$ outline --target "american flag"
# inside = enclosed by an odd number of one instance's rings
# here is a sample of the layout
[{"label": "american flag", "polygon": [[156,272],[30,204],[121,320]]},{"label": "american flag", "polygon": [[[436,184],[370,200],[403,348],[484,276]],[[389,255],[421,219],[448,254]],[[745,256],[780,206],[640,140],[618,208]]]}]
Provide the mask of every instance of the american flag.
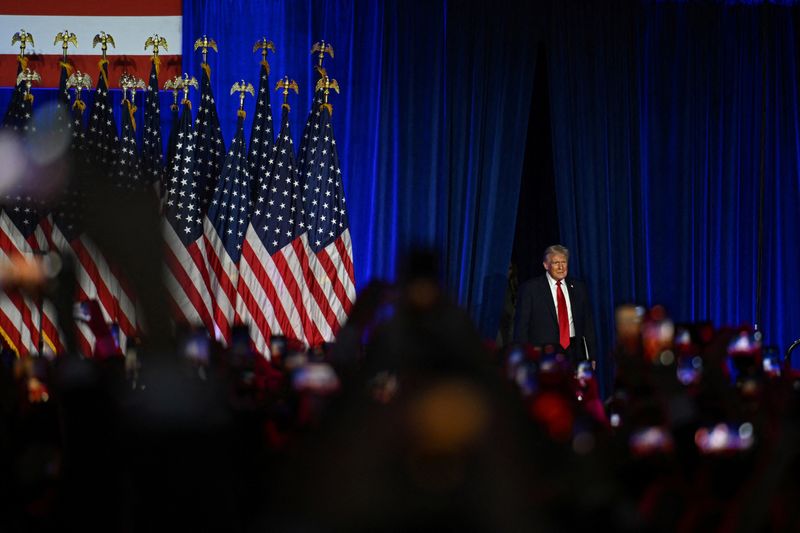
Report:
[{"label": "american flag", "polygon": [[66,67],[62,66],[62,77],[64,77],[64,93],[66,97],[67,110],[71,117],[71,124],[72,140],[70,146],[71,151],[74,157],[84,157],[84,147],[86,140],[86,133],[84,123],[84,119],[85,103],[81,100],[79,101],[77,96],[81,88],[75,88],[76,94],[75,100],[71,105],[69,102],[69,89],[66,88],[67,75],[68,71]]},{"label": "american flag", "polygon": [[[105,322],[118,324],[121,331],[120,340],[123,350],[127,338],[136,335],[136,312],[133,296],[117,271],[84,232],[80,216],[85,204],[81,189],[82,183],[73,183],[64,198],[53,218],[52,241],[59,250],[72,256],[76,264],[78,291],[77,300],[98,300]],[[101,71],[89,120],[86,138],[82,138],[80,127],[80,108],[74,109],[73,142],[82,149],[76,156],[86,158],[91,166],[107,173],[107,179],[114,179],[115,166],[118,154],[119,141],[108,91],[106,63],[101,61]],[[91,343],[79,337],[84,354],[91,355]]]},{"label": "american flag", "polygon": [[175,97],[175,101],[171,106],[171,126],[169,136],[167,142],[167,148],[166,167],[162,176],[161,196],[162,200],[166,197],[168,186],[168,179],[171,174],[171,165],[175,156],[179,130],[180,130],[180,106],[177,101],[178,89],[173,89]]},{"label": "american flag", "polygon": [[335,140],[331,123],[330,106],[326,104],[318,106],[309,128],[304,162],[300,170],[303,181],[304,222],[309,250],[308,265],[306,280],[311,295],[308,313],[310,323],[305,325],[307,330],[317,331],[320,335],[308,340],[311,345],[332,341],[341,325],[348,315],[355,299],[355,288],[351,241],[342,180]]},{"label": "american flag", "polygon": [[178,130],[175,154],[171,164],[165,199],[165,220],[164,227],[167,284],[172,299],[173,311],[178,321],[194,325],[204,325],[210,333],[215,331],[205,244],[203,236],[203,222],[201,184],[195,158],[195,133],[192,128],[191,103],[185,99]]},{"label": "american flag", "polygon": [[158,63],[160,59],[156,56],[151,59],[151,69],[145,99],[144,120],[142,140],[142,158],[143,176],[146,182],[155,187],[161,188],[164,180],[163,149],[161,133],[158,75]]},{"label": "american flag", "polygon": [[70,148],[74,155],[82,157],[84,156],[84,146],[86,142],[86,131],[84,121],[84,114],[85,108],[81,106],[84,105],[82,101],[80,106],[77,101],[72,104],[70,109],[71,113],[71,124],[72,140]]},{"label": "american flag", "polygon": [[[20,356],[47,351],[58,354],[63,350],[56,322],[56,312],[50,302],[36,299],[15,289],[8,289],[0,292],[0,331],[14,351]],[[3,206],[0,215],[0,261],[7,263],[23,260],[32,261],[49,253],[49,245],[45,231],[44,214],[30,197],[9,195],[3,199]]]},{"label": "american flag", "polygon": [[[80,263],[77,253],[85,248],[93,249],[87,238],[82,238],[86,245],[81,242],[82,214],[85,208],[85,198],[74,176],[46,223],[52,223],[47,233],[50,237],[51,245],[76,263],[78,285],[75,297],[78,302],[90,299],[88,294],[96,293],[86,271]],[[83,120],[85,104],[77,98],[71,107],[72,121],[71,125],[72,139],[70,149],[76,166],[86,164],[85,144],[86,136]],[[78,352],[89,358],[94,354],[95,336],[87,324],[78,321],[75,326]],[[75,249],[70,245],[74,241]]]},{"label": "american flag", "polygon": [[15,76],[16,85],[10,102],[3,119],[3,127],[12,129],[17,132],[26,126],[28,117],[24,116],[30,114],[31,106],[27,106],[23,101],[25,94],[25,90],[26,86],[24,81],[16,82],[16,80],[20,73],[27,68],[28,62],[28,57],[17,57],[17,73]]},{"label": "american flag", "polygon": [[220,175],[222,160],[225,149],[215,102],[210,82],[210,67],[207,63],[203,63],[199,105],[195,125],[195,167],[200,185],[199,191],[201,195],[201,208],[204,214],[207,209]]},{"label": "american flag", "polygon": [[116,163],[114,178],[116,184],[119,188],[130,191],[143,189],[144,185],[142,177],[140,158],[136,138],[134,115],[136,108],[131,99],[123,99],[121,107],[121,141],[119,147],[119,153]]},{"label": "american flag", "polygon": [[[0,333],[17,355],[23,356],[48,350],[56,354],[62,350],[60,337],[55,320],[55,311],[51,304],[33,298],[15,289],[0,290]],[[0,262],[6,263],[35,260],[35,256],[42,256],[49,252],[49,243],[42,222],[45,216],[31,197],[21,195],[9,194],[3,198],[0,213]],[[27,132],[33,128],[29,124],[32,108],[32,98],[26,95],[22,85],[18,87],[5,115],[3,127],[18,133]],[[20,69],[24,66],[21,60]]]},{"label": "american flag", "polygon": [[252,124],[248,158],[251,178],[253,178],[252,184],[254,188],[253,193],[261,177],[266,173],[268,161],[272,154],[273,140],[272,110],[270,94],[271,90],[269,82],[269,68],[266,61],[261,61],[260,78],[254,119]]},{"label": "american flag", "polygon": [[[323,104],[323,90],[316,90],[313,96],[312,104],[304,127],[297,156],[297,161],[298,169],[305,168],[307,156],[308,146],[311,136],[310,134],[314,126],[315,122],[318,122],[319,115],[318,110],[319,106]],[[315,78],[315,87],[319,79],[327,75],[324,68],[320,67],[314,68]]]},{"label": "american flag", "polygon": [[69,76],[73,70],[70,63],[60,62],[60,72],[58,90],[58,104],[62,107],[65,112],[67,112],[69,103],[69,93],[66,84]]},{"label": "american flag", "polygon": [[94,101],[90,113],[87,136],[86,153],[89,159],[104,168],[109,169],[113,167],[118,151],[119,140],[116,128],[112,105],[112,100],[109,93],[108,66],[108,60],[100,60],[100,67]]},{"label": "american flag", "polygon": [[244,115],[240,114],[235,137],[228,151],[220,178],[214,192],[204,223],[204,229],[209,266],[212,297],[214,305],[214,319],[224,343],[231,343],[231,327],[240,320],[236,310],[239,275],[238,265],[242,249],[242,244],[249,219],[251,180],[247,162],[246,145],[244,139],[243,127]]},{"label": "american flag", "polygon": [[288,106],[283,106],[280,132],[267,161],[267,171],[260,175],[254,196],[252,218],[246,234],[240,265],[239,290],[243,320],[250,325],[251,336],[258,352],[269,356],[269,339],[272,334],[279,334],[305,342],[306,338],[303,328],[307,302],[306,278],[304,271],[306,248],[302,240],[303,207],[300,180],[295,161],[294,150],[288,116]]}]

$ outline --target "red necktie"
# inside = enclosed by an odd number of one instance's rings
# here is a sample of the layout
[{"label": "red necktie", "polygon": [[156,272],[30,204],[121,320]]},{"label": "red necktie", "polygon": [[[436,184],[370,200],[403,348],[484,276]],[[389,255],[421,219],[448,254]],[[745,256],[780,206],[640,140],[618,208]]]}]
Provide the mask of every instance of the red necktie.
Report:
[{"label": "red necktie", "polygon": [[559,341],[563,349],[569,348],[570,340],[570,332],[568,312],[566,302],[566,300],[561,287],[561,281],[557,281],[557,309],[559,329]]}]

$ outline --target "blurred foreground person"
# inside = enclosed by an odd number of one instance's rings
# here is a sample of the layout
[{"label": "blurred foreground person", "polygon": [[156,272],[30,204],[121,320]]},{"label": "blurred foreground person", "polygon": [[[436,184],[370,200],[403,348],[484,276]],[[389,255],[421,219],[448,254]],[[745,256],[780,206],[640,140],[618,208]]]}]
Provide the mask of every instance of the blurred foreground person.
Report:
[{"label": "blurred foreground person", "polygon": [[410,254],[396,288],[385,287],[384,297],[356,301],[373,307],[373,317],[390,306],[392,316],[367,331],[363,358],[355,356],[360,388],[342,396],[320,428],[289,453],[290,460],[280,482],[282,517],[280,531],[428,531],[445,529],[467,531],[527,531],[548,529],[536,502],[531,501],[532,468],[530,451],[524,443],[526,427],[523,411],[510,395],[484,352],[478,334],[465,312],[449,301],[439,283],[435,255],[425,252]]}]

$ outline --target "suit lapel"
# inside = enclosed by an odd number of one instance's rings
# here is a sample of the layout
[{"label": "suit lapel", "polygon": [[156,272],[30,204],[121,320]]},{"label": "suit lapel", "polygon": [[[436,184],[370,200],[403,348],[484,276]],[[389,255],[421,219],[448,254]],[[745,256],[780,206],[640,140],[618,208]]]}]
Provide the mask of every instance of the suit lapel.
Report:
[{"label": "suit lapel", "polygon": [[547,307],[549,310],[552,318],[557,325],[558,321],[557,311],[550,286],[546,275],[542,277],[542,282],[540,288],[541,292],[542,292],[541,296],[544,300],[544,301],[548,302]]}]

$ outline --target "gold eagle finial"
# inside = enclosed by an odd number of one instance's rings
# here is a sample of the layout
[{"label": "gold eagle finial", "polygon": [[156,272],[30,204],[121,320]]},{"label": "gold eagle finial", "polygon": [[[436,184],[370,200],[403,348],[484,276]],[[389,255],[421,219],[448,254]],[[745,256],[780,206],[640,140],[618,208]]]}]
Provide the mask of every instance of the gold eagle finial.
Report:
[{"label": "gold eagle finial", "polygon": [[207,63],[207,53],[209,48],[213,49],[216,52],[218,52],[217,45],[213,39],[209,39],[205,34],[203,37],[197,39],[194,44],[194,51],[198,50],[198,48],[202,48],[203,59],[203,63]]},{"label": "gold eagle finial", "polygon": [[262,60],[266,66],[267,74],[270,75],[270,67],[267,61],[267,51],[270,50],[274,53],[277,51],[273,42],[264,37],[254,43],[253,50],[254,53],[261,48],[262,52]]},{"label": "gold eagle finial", "polygon": [[92,85],[92,79],[90,75],[82,73],[81,71],[76,71],[67,78],[66,83],[66,88],[75,88],[79,91],[84,88],[87,89],[91,89]]},{"label": "gold eagle finial", "polygon": [[324,100],[319,109],[327,108],[330,114],[332,114],[332,105],[328,103],[328,97],[330,90],[334,90],[337,94],[340,92],[337,80],[331,79],[326,75],[317,82],[315,89],[316,92],[323,91]]},{"label": "gold eagle finial", "polygon": [[290,110],[290,106],[288,104],[288,98],[289,90],[293,90],[297,94],[299,94],[299,89],[298,85],[294,79],[290,80],[286,75],[283,80],[277,82],[275,89],[276,91],[283,90],[283,97],[284,101],[281,107],[285,107],[288,110]]},{"label": "gold eagle finial", "polygon": [[94,37],[93,42],[93,49],[98,45],[96,44],[101,44],[102,57],[105,61],[107,52],[108,44],[115,48],[116,47],[114,39],[111,35],[103,31],[102,31]]},{"label": "gold eagle finial", "polygon": [[153,51],[153,56],[156,57],[159,55],[159,48],[162,48],[166,51],[168,51],[168,43],[165,37],[155,34],[147,38],[144,47],[145,50],[152,47]]},{"label": "gold eagle finial", "polygon": [[41,77],[36,71],[26,68],[22,71],[21,71],[17,77],[16,82],[17,86],[24,81],[26,89],[25,90],[25,94],[27,98],[30,98],[30,93],[33,82],[41,82]]},{"label": "gold eagle finial", "polygon": [[176,75],[171,79],[167,80],[164,85],[164,90],[171,90],[173,93],[173,103],[172,105],[173,109],[177,109],[178,99],[178,95],[182,88],[182,79],[180,75]]},{"label": "gold eagle finial", "polygon": [[81,112],[85,109],[85,105],[81,99],[81,90],[84,89],[90,90],[92,86],[92,79],[90,76],[79,71],[76,71],[67,78],[66,83],[66,89],[75,88],[75,101],[73,104],[73,108],[78,108]]},{"label": "gold eagle finial", "polygon": [[20,52],[19,56],[20,58],[24,57],[25,49],[29,43],[31,47],[35,46],[33,35],[23,29],[19,30],[21,31],[15,33],[12,37],[11,46],[18,42],[20,43]]},{"label": "gold eagle finial", "polygon": [[187,103],[189,101],[188,98],[189,90],[192,86],[196,91],[198,88],[198,83],[195,77],[190,77],[188,73],[184,73],[182,77],[176,76],[173,80],[173,90],[181,90],[184,92],[184,96],[183,103]]},{"label": "gold eagle finial", "polygon": [[143,80],[127,73],[123,73],[119,82],[120,86],[123,90],[123,95],[122,99],[123,101],[127,100],[127,93],[130,89],[131,93],[130,101],[133,101],[136,89],[146,89],[146,86]]},{"label": "gold eagle finial", "polygon": [[57,33],[54,39],[54,46],[61,42],[62,52],[62,61],[66,63],[67,59],[67,54],[69,43],[73,44],[77,49],[78,43],[76,34],[73,33],[68,30],[64,30],[63,32]]},{"label": "gold eagle finial", "polygon": [[237,82],[232,85],[230,94],[232,95],[237,92],[239,93],[240,102],[239,107],[239,115],[243,117],[243,111],[244,101],[246,93],[252,94],[250,95],[255,97],[255,91],[253,85],[242,80],[239,82]]},{"label": "gold eagle finial", "polygon": [[323,40],[312,45],[311,52],[312,55],[319,52],[318,59],[318,66],[321,67],[326,53],[332,58],[334,57],[334,51],[332,45],[331,45]]}]

